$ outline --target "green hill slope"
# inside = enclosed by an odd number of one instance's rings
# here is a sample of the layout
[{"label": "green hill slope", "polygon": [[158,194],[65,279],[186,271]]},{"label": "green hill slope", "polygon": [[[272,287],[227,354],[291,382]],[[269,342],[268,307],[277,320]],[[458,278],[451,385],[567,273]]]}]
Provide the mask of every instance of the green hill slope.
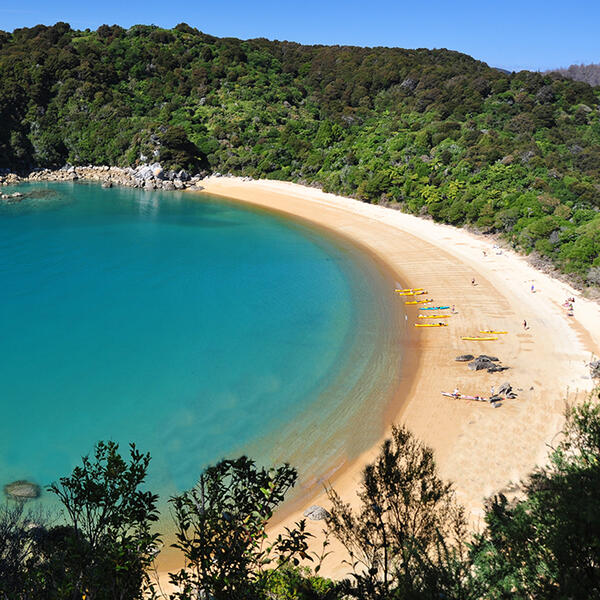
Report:
[{"label": "green hill slope", "polygon": [[523,251],[534,251],[584,282],[600,284],[600,89],[553,74],[525,72],[507,74],[462,54],[446,50],[304,46],[295,43],[214,38],[182,24],[171,30],[139,25],[128,29],[102,26],[96,32],[71,30],[66,23],[0,33],[0,167],[25,170],[36,166],[53,167],[68,163],[125,165],[158,160],[165,166],[319,183],[327,190],[354,196],[366,201],[398,203],[402,209],[456,225],[470,224],[484,231],[502,233]]}]

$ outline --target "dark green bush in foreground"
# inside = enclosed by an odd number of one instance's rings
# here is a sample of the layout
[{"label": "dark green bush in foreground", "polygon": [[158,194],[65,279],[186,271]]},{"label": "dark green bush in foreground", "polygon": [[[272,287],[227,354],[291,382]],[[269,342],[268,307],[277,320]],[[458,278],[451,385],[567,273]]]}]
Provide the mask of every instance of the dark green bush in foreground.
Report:
[{"label": "dark green bush in foreground", "polygon": [[140,25],[129,28],[101,26],[97,31],[75,31],[63,22],[51,27],[41,26],[0,33],[0,168],[61,167],[64,163],[130,165],[140,161],[161,161],[166,168],[229,172],[235,174],[319,184],[327,191],[350,195],[368,202],[388,202],[407,211],[456,225],[468,224],[482,231],[500,234],[523,252],[532,252],[583,282],[598,284],[600,263],[600,89],[553,73],[504,73],[463,54],[446,50],[304,46],[295,43],[214,38],[182,23],[172,30]]},{"label": "dark green bush in foreground", "polygon": [[[374,600],[495,599],[513,598],[550,599],[599,598],[600,590],[600,406],[588,403],[568,411],[564,431],[545,468],[536,470],[524,484],[520,498],[509,501],[503,495],[492,498],[487,505],[484,531],[469,535],[461,508],[456,503],[451,486],[439,479],[431,451],[419,443],[405,428],[395,428],[375,461],[365,469],[359,491],[359,507],[353,511],[332,489],[328,492],[333,505],[327,529],[348,551],[347,555],[330,554],[326,560],[343,562],[351,573],[347,580],[335,583],[316,575],[299,561],[313,561],[317,572],[321,560],[309,547],[309,536],[302,521],[284,535],[269,541],[265,530],[273,511],[296,480],[296,471],[287,465],[272,469],[259,468],[248,458],[222,461],[204,472],[197,487],[172,499],[177,533],[177,547],[184,553],[187,569],[171,575],[182,591],[172,596],[173,600],[200,598],[259,600],[330,600],[354,597]],[[0,512],[0,598],[4,600],[71,599],[131,600],[158,596],[147,575],[158,540],[150,526],[156,519],[156,496],[141,490],[150,459],[131,446],[129,462],[120,456],[117,444],[98,444],[94,458],[84,458],[82,466],[50,488],[63,503],[62,525],[19,504],[6,504]]]}]

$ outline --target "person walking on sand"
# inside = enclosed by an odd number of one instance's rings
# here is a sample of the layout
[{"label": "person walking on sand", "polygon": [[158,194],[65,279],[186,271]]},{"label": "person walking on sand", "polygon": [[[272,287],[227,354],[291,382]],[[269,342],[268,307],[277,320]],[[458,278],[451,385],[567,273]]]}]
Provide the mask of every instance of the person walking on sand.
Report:
[{"label": "person walking on sand", "polygon": [[523,323],[524,330],[527,330],[528,329],[526,320],[524,320]]},{"label": "person walking on sand", "polygon": [[475,278],[473,277],[471,281],[472,285],[473,286],[477,285],[476,284]]},{"label": "person walking on sand", "polygon": [[531,293],[535,293],[535,288],[533,282],[531,285]]}]

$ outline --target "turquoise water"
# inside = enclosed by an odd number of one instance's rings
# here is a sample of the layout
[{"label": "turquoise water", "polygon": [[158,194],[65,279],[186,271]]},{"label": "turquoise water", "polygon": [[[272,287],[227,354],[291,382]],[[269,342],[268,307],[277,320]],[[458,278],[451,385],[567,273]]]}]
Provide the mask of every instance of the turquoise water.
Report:
[{"label": "turquoise water", "polygon": [[91,184],[31,184],[8,189],[34,194],[18,204],[0,205],[0,395],[3,410],[0,425],[0,484],[23,478],[45,485],[68,473],[100,438],[135,444],[152,454],[149,484],[163,499],[195,484],[202,467],[223,457],[249,452],[263,462],[289,460],[297,464],[307,481],[336,467],[342,458],[364,450],[381,433],[383,409],[399,376],[399,332],[390,326],[393,313],[383,274],[360,252],[314,228],[206,196],[121,189],[106,190]]}]

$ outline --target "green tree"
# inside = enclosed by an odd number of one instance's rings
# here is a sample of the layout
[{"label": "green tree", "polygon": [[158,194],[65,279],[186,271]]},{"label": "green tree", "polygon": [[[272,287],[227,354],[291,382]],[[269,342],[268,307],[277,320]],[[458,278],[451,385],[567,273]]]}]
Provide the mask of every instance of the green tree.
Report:
[{"label": "green tree", "polygon": [[485,598],[497,599],[511,597],[544,599],[589,598],[600,598],[600,506],[598,502],[600,491],[600,407],[596,404],[586,403],[581,406],[569,409],[561,441],[551,454],[549,465],[536,471],[524,485],[524,499],[510,502],[502,495],[492,498],[486,509],[486,530],[477,538],[473,548],[473,555],[480,583],[486,587]]},{"label": "green tree", "polygon": [[332,489],[327,490],[333,506],[328,526],[333,536],[341,542],[349,554],[353,580],[347,583],[346,592],[353,597],[369,599],[412,598],[478,598],[472,588],[466,545],[466,525],[462,509],[455,502],[452,487],[439,478],[432,451],[418,442],[406,428],[393,426],[391,439],[385,441],[376,460],[365,468],[359,491],[360,507],[357,513]]},{"label": "green tree", "polygon": [[66,525],[53,528],[41,539],[38,551],[45,556],[45,566],[40,576],[48,582],[48,598],[80,600],[84,595],[87,600],[134,600],[142,597],[149,584],[148,571],[158,543],[158,535],[151,532],[152,523],[158,520],[156,504],[158,496],[140,489],[145,480],[151,455],[139,453],[134,444],[130,444],[130,461],[125,460],[118,452],[119,446],[114,442],[99,442],[95,448],[94,458],[83,457],[81,466],[76,466],[71,475],[50,486],[49,491],[57,496],[64,508]]},{"label": "green tree", "polygon": [[279,505],[296,482],[298,472],[287,464],[276,468],[258,468],[253,461],[244,456],[234,460],[225,460],[205,470],[196,487],[170,499],[174,512],[177,542],[173,545],[184,553],[186,568],[170,575],[171,582],[182,590],[173,596],[180,600],[195,598],[202,593],[219,600],[248,600],[262,597],[261,593],[279,567],[288,564],[298,565],[300,559],[311,560],[307,540],[312,535],[305,531],[305,521],[300,521],[293,530],[288,529],[271,541],[267,538],[266,529],[275,507]]}]

